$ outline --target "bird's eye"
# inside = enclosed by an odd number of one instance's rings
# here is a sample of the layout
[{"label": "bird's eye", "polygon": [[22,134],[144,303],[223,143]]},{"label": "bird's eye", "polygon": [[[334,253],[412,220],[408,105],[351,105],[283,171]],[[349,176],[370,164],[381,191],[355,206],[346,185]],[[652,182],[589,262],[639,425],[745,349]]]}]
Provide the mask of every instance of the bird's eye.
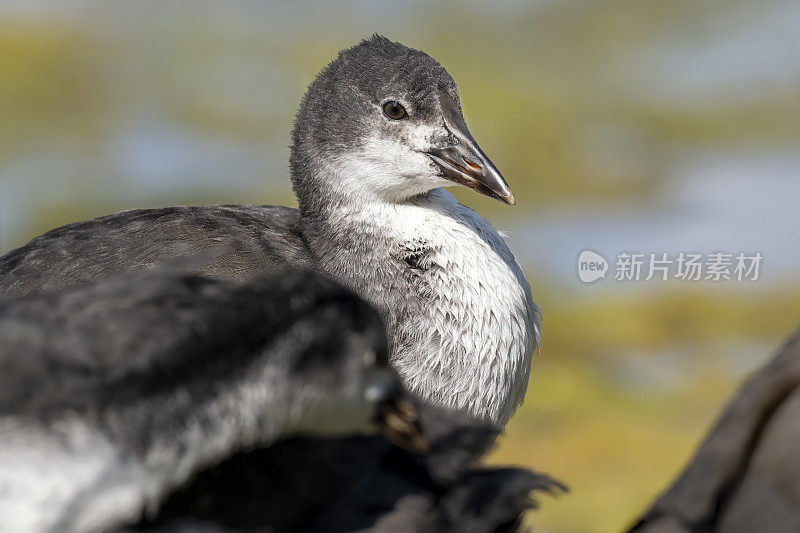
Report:
[{"label": "bird's eye", "polygon": [[408,115],[405,109],[398,101],[387,101],[383,106],[383,111],[386,116],[391,119],[395,120],[399,120],[404,118]]}]

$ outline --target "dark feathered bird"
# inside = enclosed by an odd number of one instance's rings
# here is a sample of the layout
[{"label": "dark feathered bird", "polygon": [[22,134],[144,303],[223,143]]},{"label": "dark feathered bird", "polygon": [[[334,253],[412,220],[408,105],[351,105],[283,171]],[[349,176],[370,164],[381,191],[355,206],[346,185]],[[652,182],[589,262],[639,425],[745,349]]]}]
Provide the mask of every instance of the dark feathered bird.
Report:
[{"label": "dark feathered bird", "polygon": [[[345,531],[356,527],[392,531],[487,531],[514,524],[529,505],[530,490],[557,490],[559,485],[546,477],[518,469],[473,471],[471,466],[493,441],[496,430],[467,416],[421,405],[418,419],[402,402],[394,372],[388,367],[381,323],[370,307],[347,290],[306,272],[256,279],[243,285],[173,272],[164,268],[119,276],[54,293],[11,299],[0,306],[0,531],[97,531],[118,528],[184,530],[294,530]],[[376,426],[401,443],[417,445],[424,435],[432,442],[426,455],[399,449],[380,437],[335,437],[331,435],[372,432]]]},{"label": "dark feathered bird", "polygon": [[[520,468],[471,468],[477,452],[457,439],[442,438],[440,454],[455,452],[461,458],[427,457],[389,445],[375,436],[349,439],[295,438],[279,442],[271,447],[240,454],[202,473],[191,483],[168,498],[158,514],[132,527],[138,531],[179,531],[181,527],[213,524],[221,531],[253,531],[268,526],[270,531],[310,531],[329,532],[368,531],[392,533],[476,532],[516,531],[526,511],[537,506],[532,493],[558,494],[564,487],[547,476]],[[459,428],[451,418],[443,423],[451,435],[470,435],[483,442],[486,436],[477,426],[469,425]]]},{"label": "dark feathered bird", "polygon": [[285,435],[309,431],[318,434],[368,431],[378,416],[378,404],[401,389],[388,364],[380,320],[368,305],[346,290],[310,274],[296,273],[278,278],[258,279],[244,286],[192,276],[146,272],[111,279],[58,293],[11,300],[0,306],[0,504],[0,529],[22,531],[65,530],[94,531],[136,516],[205,465],[217,462],[238,450],[266,445]]},{"label": "dark feathered bird", "polygon": [[230,252],[196,271],[209,276],[240,281],[285,268],[311,268],[346,285],[378,309],[388,328],[391,362],[409,389],[434,404],[460,409],[497,424],[504,424],[523,399],[530,370],[531,354],[539,339],[538,315],[525,275],[498,232],[485,220],[459,203],[441,187],[461,185],[511,204],[515,201],[503,177],[471,136],[462,116],[459,92],[451,76],[439,63],[424,53],[377,36],[341,52],[310,85],[298,111],[292,138],[291,178],[300,209],[260,206],[191,207],[130,211],[62,227],[41,236],[0,259],[0,294],[22,294],[60,288],[226,244]]},{"label": "dark feathered bird", "polygon": [[800,333],[796,333],[777,355],[745,382],[734,395],[686,468],[631,531],[637,533],[691,533],[700,532],[739,533],[788,533],[800,531]]}]

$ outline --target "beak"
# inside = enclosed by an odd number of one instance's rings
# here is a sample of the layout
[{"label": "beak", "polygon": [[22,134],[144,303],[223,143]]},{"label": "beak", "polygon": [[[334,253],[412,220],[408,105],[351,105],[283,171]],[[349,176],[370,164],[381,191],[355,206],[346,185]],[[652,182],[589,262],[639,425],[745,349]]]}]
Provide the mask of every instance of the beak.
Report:
[{"label": "beak", "polygon": [[428,438],[424,433],[420,424],[417,410],[407,399],[399,383],[399,378],[395,372],[386,367],[373,373],[365,390],[365,399],[370,402],[375,401],[377,408],[373,422],[380,433],[392,443],[400,447],[422,453],[426,451],[429,445]]},{"label": "beak", "polygon": [[483,195],[500,200],[511,205],[515,205],[515,199],[508,185],[499,171],[491,161],[484,153],[472,137],[464,121],[460,110],[455,101],[447,93],[441,93],[440,98],[444,115],[446,127],[450,134],[458,140],[457,144],[444,147],[431,149],[427,153],[431,158],[441,169],[445,178],[459,184],[474,190]]},{"label": "beak", "polygon": [[378,426],[380,431],[389,441],[398,446],[421,453],[425,452],[429,446],[428,439],[424,434],[419,423],[416,409],[409,403],[404,400],[392,398],[384,401],[379,405],[378,420]]}]

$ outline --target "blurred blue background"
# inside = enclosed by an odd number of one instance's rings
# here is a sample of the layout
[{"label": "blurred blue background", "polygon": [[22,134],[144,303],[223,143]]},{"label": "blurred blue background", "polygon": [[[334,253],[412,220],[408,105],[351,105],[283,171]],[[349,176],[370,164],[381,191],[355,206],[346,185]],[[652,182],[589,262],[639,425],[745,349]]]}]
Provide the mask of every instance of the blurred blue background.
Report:
[{"label": "blurred blue background", "polygon": [[[544,310],[544,340],[526,401],[491,460],[527,464],[566,480],[574,491],[530,517],[538,531],[618,531],[673,477],[740,378],[767,357],[800,320],[800,214],[800,4],[790,0],[674,0],[560,0],[432,3],[371,1],[274,3],[250,1],[61,1],[5,0],[0,9],[0,254],[55,226],[128,208],[201,203],[293,203],[286,162],[292,117],[307,83],[340,50],[375,32],[428,52],[448,69],[460,86],[465,114],[473,134],[507,178],[519,202],[513,209],[461,190],[457,196],[505,230]],[[758,282],[618,282],[613,279],[613,258],[620,252],[760,252],[764,257]],[[576,257],[589,247],[612,261],[607,278],[589,286],[577,280]]]}]

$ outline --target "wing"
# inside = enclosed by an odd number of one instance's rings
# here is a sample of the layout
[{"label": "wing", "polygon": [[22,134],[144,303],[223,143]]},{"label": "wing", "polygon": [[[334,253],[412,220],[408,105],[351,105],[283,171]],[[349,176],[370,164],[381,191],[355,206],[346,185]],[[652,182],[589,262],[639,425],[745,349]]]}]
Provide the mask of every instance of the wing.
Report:
[{"label": "wing", "polygon": [[0,297],[56,290],[80,283],[106,277],[112,274],[151,266],[173,258],[189,256],[211,249],[225,250],[202,266],[187,267],[190,272],[222,279],[246,281],[260,274],[292,268],[309,269],[312,259],[301,235],[299,211],[285,207],[236,205],[229,206],[175,207],[127,211],[60,227],[44,234],[0,258]]}]

